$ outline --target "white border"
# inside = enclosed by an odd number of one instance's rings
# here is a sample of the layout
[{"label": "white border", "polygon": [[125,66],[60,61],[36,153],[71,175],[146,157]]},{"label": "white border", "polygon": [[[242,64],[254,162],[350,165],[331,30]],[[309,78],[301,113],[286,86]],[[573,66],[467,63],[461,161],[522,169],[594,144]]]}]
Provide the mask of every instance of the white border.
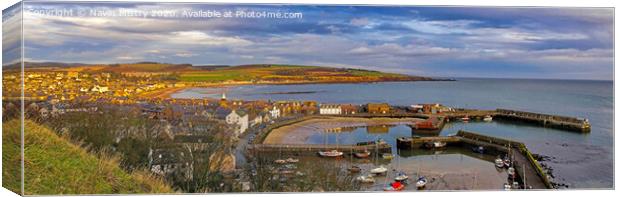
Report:
[{"label": "white border", "polygon": [[[340,4],[355,5],[412,5],[435,6],[441,5],[446,6],[548,6],[571,7],[617,7],[618,3],[611,0],[587,0],[583,1],[551,0],[507,0],[495,1],[473,0],[418,0],[414,1],[398,0],[340,0],[336,2],[333,0],[214,0],[112,0],[105,0],[119,2],[171,2],[236,3],[282,4],[286,3],[299,4],[329,4],[336,5]],[[355,197],[383,195],[396,196],[439,196],[474,196],[478,197],[489,196],[499,196],[506,197],[530,195],[544,195],[592,197],[609,196],[618,196],[617,192],[613,190],[571,190],[567,191],[525,191],[501,192],[441,192],[389,193],[331,193],[321,194],[321,196]],[[257,196],[276,196],[280,197],[285,196],[312,196],[318,193],[302,193],[298,194],[245,194],[241,195],[235,194],[210,194],[213,195],[238,196],[250,197]],[[14,4],[19,2],[19,0],[1,0],[0,4],[2,9],[4,9]],[[4,188],[0,188],[0,196],[18,196]],[[618,154],[618,146],[616,146],[614,152],[615,158],[614,172],[617,172]],[[618,28],[615,24],[619,16],[614,15],[614,32],[618,32]],[[619,94],[614,84],[614,97],[618,99]],[[620,122],[620,119],[614,114],[614,125]],[[614,71],[614,83],[620,78]],[[614,99],[614,111],[615,113],[618,101]],[[198,196],[196,195],[164,195],[167,196]],[[616,173],[614,185],[620,180]],[[614,142],[618,142],[618,135],[614,135]],[[614,56],[615,58],[618,51],[614,50]],[[617,42],[614,38],[614,49]],[[95,0],[79,0],[86,2]],[[151,195],[139,195],[142,196],[153,196]],[[65,0],[68,1],[77,1],[75,0]]]}]

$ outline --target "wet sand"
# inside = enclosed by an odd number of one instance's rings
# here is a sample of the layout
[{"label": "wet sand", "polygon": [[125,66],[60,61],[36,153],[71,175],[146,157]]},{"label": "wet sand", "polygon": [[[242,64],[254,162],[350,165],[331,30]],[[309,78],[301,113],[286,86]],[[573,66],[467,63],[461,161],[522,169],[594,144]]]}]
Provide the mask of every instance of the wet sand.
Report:
[{"label": "wet sand", "polygon": [[311,119],[294,124],[285,126],[272,130],[262,143],[267,144],[305,144],[309,137],[319,132],[323,132],[328,129],[347,127],[360,127],[384,125],[400,125],[422,120],[423,119],[411,118],[404,118],[400,119],[394,118],[360,118],[338,117],[325,117],[327,118]]},{"label": "wet sand", "polygon": [[170,96],[171,95],[182,90],[187,89],[184,87],[172,87],[170,88],[165,88],[149,92],[144,93],[139,96],[141,96],[147,98],[169,98]]}]

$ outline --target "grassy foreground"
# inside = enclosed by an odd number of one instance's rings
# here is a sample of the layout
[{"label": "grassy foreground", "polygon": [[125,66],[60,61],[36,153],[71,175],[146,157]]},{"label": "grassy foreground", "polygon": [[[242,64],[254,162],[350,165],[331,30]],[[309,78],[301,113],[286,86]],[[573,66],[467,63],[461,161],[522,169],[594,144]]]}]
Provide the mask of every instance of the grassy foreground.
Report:
[{"label": "grassy foreground", "polygon": [[[146,172],[136,172],[128,173],[120,168],[116,158],[96,156],[88,152],[80,147],[57,135],[49,129],[30,121],[25,121],[25,150],[25,178],[24,191],[26,195],[65,194],[119,194],[142,193],[168,193],[175,192],[161,180],[151,176]],[[20,123],[17,119],[3,123],[2,159],[3,165],[3,186],[12,191],[19,193],[20,189]]]}]

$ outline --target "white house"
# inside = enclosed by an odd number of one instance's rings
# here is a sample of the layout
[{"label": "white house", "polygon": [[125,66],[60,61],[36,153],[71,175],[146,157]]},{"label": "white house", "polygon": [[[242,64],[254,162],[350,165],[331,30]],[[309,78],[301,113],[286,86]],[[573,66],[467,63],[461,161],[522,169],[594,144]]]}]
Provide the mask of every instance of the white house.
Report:
[{"label": "white house", "polygon": [[334,104],[323,104],[320,106],[319,113],[322,115],[338,115],[342,113],[342,109],[340,105]]},{"label": "white house", "polygon": [[249,125],[249,118],[248,114],[241,110],[232,110],[231,113],[226,116],[226,120],[227,124],[233,125],[235,124],[239,127],[236,127],[236,135],[242,134],[243,133],[248,129]]},{"label": "white house", "polygon": [[272,119],[276,119],[279,118],[280,114],[280,110],[275,106],[273,106],[273,107],[269,112],[271,116]]}]

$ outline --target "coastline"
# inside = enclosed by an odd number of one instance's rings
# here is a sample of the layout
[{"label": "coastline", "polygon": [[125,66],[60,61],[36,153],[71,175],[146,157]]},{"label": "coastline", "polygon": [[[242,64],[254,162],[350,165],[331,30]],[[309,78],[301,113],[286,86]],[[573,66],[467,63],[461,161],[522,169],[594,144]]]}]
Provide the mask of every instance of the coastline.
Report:
[{"label": "coastline", "polygon": [[273,129],[264,139],[263,144],[305,144],[309,137],[318,132],[323,132],[324,129],[329,129],[341,127],[359,127],[383,125],[399,125],[422,120],[417,118],[364,118],[342,117],[328,117],[324,118],[315,118],[288,125]]}]

